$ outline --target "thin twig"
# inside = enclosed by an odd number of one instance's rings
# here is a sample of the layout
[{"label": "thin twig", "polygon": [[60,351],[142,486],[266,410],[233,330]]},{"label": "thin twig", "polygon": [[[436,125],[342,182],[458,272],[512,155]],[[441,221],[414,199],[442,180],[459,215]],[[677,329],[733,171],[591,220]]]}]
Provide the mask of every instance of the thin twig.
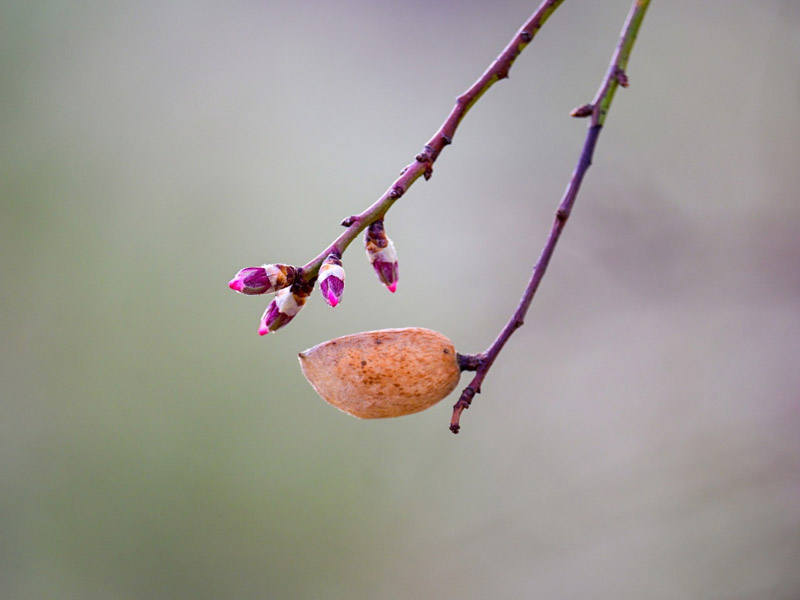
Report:
[{"label": "thin twig", "polygon": [[634,0],[607,72],[592,103],[575,109],[572,114],[577,117],[587,116],[591,118],[581,154],[556,212],[554,221],[543,249],[533,269],[529,283],[516,309],[507,323],[490,347],[483,353],[459,358],[464,364],[477,365],[476,374],[453,407],[450,429],[454,434],[460,431],[460,417],[463,411],[469,407],[475,395],[481,391],[481,386],[489,370],[514,331],[523,325],[525,316],[546,270],[556,245],[569,217],[584,176],[590,165],[597,141],[618,85],[627,86],[628,79],[625,71],[632,47],[650,0]]},{"label": "thin twig", "polygon": [[519,30],[501,53],[471,87],[457,98],[455,105],[442,125],[411,163],[402,170],[400,175],[382,196],[363,212],[345,219],[342,223],[347,229],[319,255],[302,267],[303,278],[308,282],[315,278],[324,259],[331,253],[342,254],[349,245],[367,226],[380,219],[420,176],[429,179],[433,171],[433,165],[444,147],[451,143],[460,122],[473,105],[495,82],[508,77],[508,73],[515,59],[532,40],[543,24],[564,0],[544,0]]}]

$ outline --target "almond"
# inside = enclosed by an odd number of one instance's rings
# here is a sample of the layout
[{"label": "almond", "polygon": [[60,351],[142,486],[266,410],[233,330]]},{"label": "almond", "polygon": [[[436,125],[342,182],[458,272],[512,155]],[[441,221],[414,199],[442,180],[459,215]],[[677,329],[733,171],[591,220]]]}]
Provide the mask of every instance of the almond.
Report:
[{"label": "almond", "polygon": [[460,375],[456,351],[451,341],[441,333],[421,328],[405,328],[356,333],[324,342],[299,354],[301,368],[306,379],[324,400],[343,411],[359,418],[386,418],[411,414],[428,408],[448,395],[457,385]]}]

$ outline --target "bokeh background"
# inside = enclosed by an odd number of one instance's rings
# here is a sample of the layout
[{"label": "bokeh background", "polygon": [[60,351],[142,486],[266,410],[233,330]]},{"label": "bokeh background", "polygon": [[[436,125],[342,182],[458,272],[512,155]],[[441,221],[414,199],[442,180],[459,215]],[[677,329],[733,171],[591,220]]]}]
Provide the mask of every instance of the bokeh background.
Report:
[{"label": "bokeh background", "polygon": [[581,147],[587,122],[567,117],[570,109],[591,99],[607,67],[629,2],[565,2],[502,81],[474,106],[428,182],[419,181],[388,215],[386,226],[400,253],[401,282],[394,297],[378,283],[357,243],[346,253],[347,287],[343,304],[333,311],[316,295],[289,328],[263,339],[255,333],[267,299],[238,296],[225,285],[240,267],[267,262],[305,263],[339,234],[341,219],[366,207],[385,190],[535,7],[535,2],[200,1],[120,2],[40,0],[0,3],[0,325],[0,597],[7,599],[271,598],[380,599],[424,598],[797,599],[800,595],[800,4],[794,1],[653,2],[631,58],[629,89],[619,91],[578,202],[524,327],[512,338],[454,437],[447,428],[455,395],[426,412],[394,421],[360,422],[320,401],[298,371],[296,352],[337,335],[385,327],[426,326],[446,333],[463,353],[486,348],[517,304]]}]

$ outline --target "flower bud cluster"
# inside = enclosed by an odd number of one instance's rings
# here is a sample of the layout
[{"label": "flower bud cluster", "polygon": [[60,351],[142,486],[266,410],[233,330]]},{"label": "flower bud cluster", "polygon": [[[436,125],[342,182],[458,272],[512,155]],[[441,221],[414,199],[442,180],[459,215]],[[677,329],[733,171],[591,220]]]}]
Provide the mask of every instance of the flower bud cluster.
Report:
[{"label": "flower bud cluster", "polygon": [[[307,282],[303,274],[304,269],[284,264],[269,264],[241,269],[229,283],[229,288],[244,295],[276,294],[262,315],[258,332],[263,335],[276,331],[289,323],[303,307],[312,291],[315,283],[319,281],[320,292],[328,305],[335,307],[341,302],[344,290],[345,276],[340,253],[335,249],[323,260],[317,276]],[[382,219],[373,223],[368,227],[365,238],[365,244],[367,256],[381,282],[394,294],[398,280],[398,261],[394,243],[387,237]]]}]

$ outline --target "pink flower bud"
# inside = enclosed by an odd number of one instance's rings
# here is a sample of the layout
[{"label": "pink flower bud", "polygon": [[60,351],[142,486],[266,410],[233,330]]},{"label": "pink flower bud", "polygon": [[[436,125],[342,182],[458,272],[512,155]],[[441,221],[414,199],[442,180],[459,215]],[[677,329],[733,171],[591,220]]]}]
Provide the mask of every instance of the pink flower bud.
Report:
[{"label": "pink flower bud", "polygon": [[331,307],[335,307],[341,300],[343,293],[345,281],[345,273],[340,258],[334,254],[330,254],[323,262],[319,271],[319,280],[320,290],[325,300]]},{"label": "pink flower bud", "polygon": [[369,226],[365,238],[367,256],[380,280],[386,285],[390,292],[395,293],[399,277],[398,270],[398,258],[393,242],[386,236],[382,219]]},{"label": "pink flower bud", "polygon": [[281,264],[266,264],[259,267],[252,267],[241,269],[229,283],[230,288],[242,294],[255,295],[274,292],[289,286],[294,282],[296,270],[293,266]]},{"label": "pink flower bud", "polygon": [[262,336],[275,331],[287,325],[301,309],[305,303],[307,294],[293,293],[291,288],[284,288],[278,292],[263,314],[258,333]]}]

